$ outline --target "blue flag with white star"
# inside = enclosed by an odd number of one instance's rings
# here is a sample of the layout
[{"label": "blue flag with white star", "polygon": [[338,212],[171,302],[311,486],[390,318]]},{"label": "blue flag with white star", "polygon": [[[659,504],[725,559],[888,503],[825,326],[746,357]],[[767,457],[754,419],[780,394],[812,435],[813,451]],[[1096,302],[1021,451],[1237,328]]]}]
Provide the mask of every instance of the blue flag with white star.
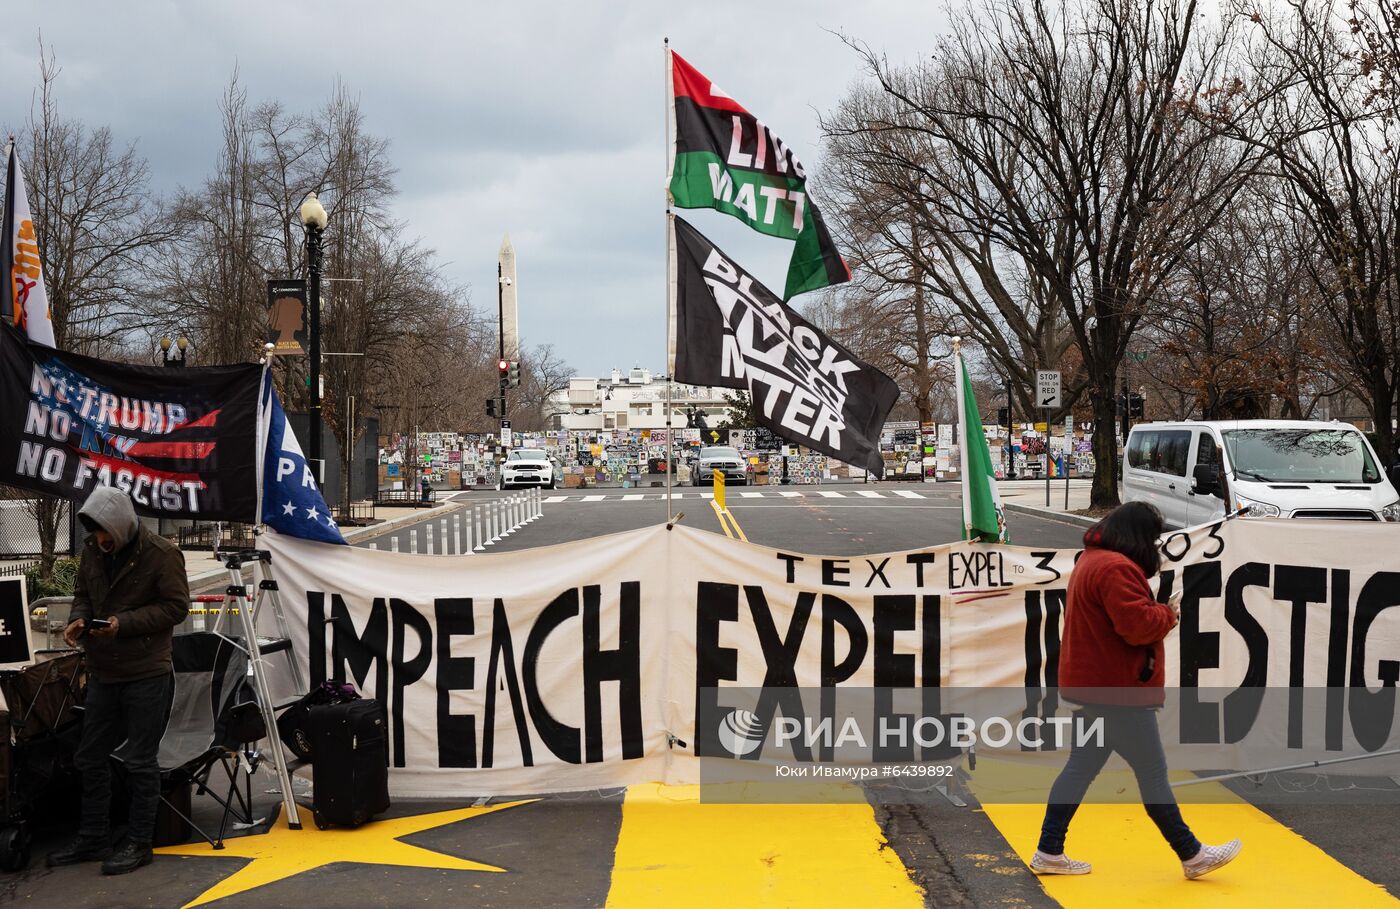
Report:
[{"label": "blue flag with white star", "polygon": [[279,533],[311,540],[337,544],[346,544],[314,478],[274,389],[269,372],[264,378],[262,405],[266,442],[263,470],[262,522]]}]

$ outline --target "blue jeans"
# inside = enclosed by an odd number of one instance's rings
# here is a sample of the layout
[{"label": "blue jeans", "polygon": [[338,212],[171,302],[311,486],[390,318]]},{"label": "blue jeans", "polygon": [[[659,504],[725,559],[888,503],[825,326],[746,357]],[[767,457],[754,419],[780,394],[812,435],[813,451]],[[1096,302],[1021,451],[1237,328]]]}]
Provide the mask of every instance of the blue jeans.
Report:
[{"label": "blue jeans", "polygon": [[122,744],[122,758],[126,768],[130,802],[127,839],[148,847],[152,841],[160,796],[159,745],[166,728],[171,702],[173,675],[167,674],[128,682],[106,683],[90,677],[87,687],[81,742],[73,760],[83,779],[83,798],[79,836],[86,838],[106,838],[109,834],[112,753]]},{"label": "blue jeans", "polygon": [[1090,707],[1084,709],[1081,714],[1086,724],[1102,716],[1104,732],[1102,743],[1074,744],[1068,761],[1051,788],[1038,848],[1041,852],[1052,855],[1063,855],[1065,838],[1070,823],[1089,787],[1113,752],[1120,754],[1134,772],[1146,811],[1176,854],[1183,861],[1194,856],[1202,846],[1183,820],[1168,782],[1166,760],[1159,733],[1154,709],[1145,707]]}]

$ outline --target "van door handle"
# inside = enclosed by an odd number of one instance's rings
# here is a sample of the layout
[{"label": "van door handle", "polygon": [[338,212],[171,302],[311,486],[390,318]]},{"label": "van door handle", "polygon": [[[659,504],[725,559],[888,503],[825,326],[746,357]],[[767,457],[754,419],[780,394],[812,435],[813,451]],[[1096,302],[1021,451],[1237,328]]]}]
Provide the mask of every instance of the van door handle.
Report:
[{"label": "van door handle", "polygon": [[1169,490],[1175,491],[1176,487],[1175,483],[1169,483]]}]

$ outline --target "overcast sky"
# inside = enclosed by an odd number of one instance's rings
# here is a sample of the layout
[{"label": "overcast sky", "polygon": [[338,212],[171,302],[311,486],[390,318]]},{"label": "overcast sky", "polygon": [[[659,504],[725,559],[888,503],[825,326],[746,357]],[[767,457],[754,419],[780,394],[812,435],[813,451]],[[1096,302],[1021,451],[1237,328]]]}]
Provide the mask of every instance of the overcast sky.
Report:
[{"label": "overcast sky", "polygon": [[[885,52],[894,62],[911,62],[930,51],[946,19],[941,3],[820,0],[801,2],[466,3],[344,2],[193,2],[130,0],[115,4],[94,2],[11,4],[0,40],[0,123],[19,124],[28,116],[37,80],[39,31],[63,67],[57,93],[62,112],[136,142],[150,164],[157,192],[197,185],[212,168],[220,139],[216,101],[236,64],[252,101],[277,99],[292,111],[316,111],[340,76],[359,97],[371,132],[390,138],[399,194],[393,209],[413,234],[437,251],[450,279],[469,284],[475,305],[495,308],[495,262],[502,235],[509,231],[518,254],[521,334],[525,344],[552,344],[579,375],[638,365],[660,370],[664,355],[664,96],[662,39],[782,136],[811,169],[820,163],[818,113],[830,110],[862,72],[857,58],[831,32],[845,33]],[[778,292],[783,287],[790,242],[761,236],[718,212],[693,211],[690,220]]]}]

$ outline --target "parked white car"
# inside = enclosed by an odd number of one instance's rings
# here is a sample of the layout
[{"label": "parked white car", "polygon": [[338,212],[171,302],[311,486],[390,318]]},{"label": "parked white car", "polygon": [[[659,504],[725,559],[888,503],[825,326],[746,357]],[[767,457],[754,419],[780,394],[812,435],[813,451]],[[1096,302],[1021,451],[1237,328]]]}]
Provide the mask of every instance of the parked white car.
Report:
[{"label": "parked white car", "polygon": [[1159,508],[1168,527],[1177,529],[1206,523],[1243,508],[1252,516],[1400,522],[1400,495],[1385,476],[1383,467],[1365,436],[1350,424],[1314,421],[1240,420],[1141,423],[1131,429],[1124,457],[1121,491],[1122,501],[1146,501]]},{"label": "parked white car", "polygon": [[521,486],[540,486],[554,490],[559,480],[559,472],[554,463],[542,449],[516,449],[510,451],[501,469],[498,488],[505,489]]}]

